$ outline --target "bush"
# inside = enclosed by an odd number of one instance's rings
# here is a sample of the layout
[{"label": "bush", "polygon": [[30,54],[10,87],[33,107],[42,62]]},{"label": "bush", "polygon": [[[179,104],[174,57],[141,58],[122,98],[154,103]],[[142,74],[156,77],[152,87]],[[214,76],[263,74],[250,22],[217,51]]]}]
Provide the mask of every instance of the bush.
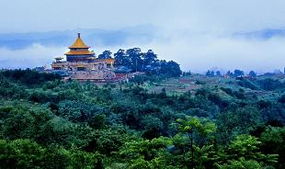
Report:
[{"label": "bush", "polygon": [[255,85],[255,84],[248,80],[244,79],[243,79],[239,81],[238,80],[238,85],[243,86],[241,87],[248,88],[254,90],[258,90],[259,89],[258,86]]},{"label": "bush", "polygon": [[275,80],[270,78],[266,78],[268,79],[258,80],[257,82],[261,89],[268,90],[274,90],[278,89],[283,88],[285,87],[285,84],[280,82],[279,80]]},{"label": "bush", "polygon": [[40,73],[29,69],[23,70],[17,69],[19,70],[9,70],[1,71],[0,74],[5,77],[13,81],[15,81],[29,86],[38,85],[45,83],[47,81],[60,80],[61,78],[61,77],[55,74]]},{"label": "bush", "polygon": [[103,168],[101,159],[100,155],[96,154],[83,152],[78,150],[68,150],[61,148],[44,148],[38,144],[32,141],[19,139],[20,140],[8,141],[4,140],[0,140],[0,153],[1,151],[0,160],[0,168],[10,169],[19,168],[25,169],[36,168],[44,168],[48,169],[59,168]]},{"label": "bush", "polygon": [[281,103],[285,103],[285,95],[283,95],[277,100]]}]

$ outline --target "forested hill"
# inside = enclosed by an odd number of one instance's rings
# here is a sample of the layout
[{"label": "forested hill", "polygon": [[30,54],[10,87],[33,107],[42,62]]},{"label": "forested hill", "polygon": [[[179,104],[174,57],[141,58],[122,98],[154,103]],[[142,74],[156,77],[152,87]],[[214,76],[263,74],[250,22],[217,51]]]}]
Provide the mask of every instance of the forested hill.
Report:
[{"label": "forested hill", "polygon": [[134,78],[128,83],[98,85],[88,82],[80,82],[74,81],[62,82],[57,75],[39,73],[29,70],[0,71],[0,168],[63,168],[154,169],[200,168],[205,169],[235,169],[242,168],[253,169],[272,168],[281,169],[285,168],[285,92],[285,82],[283,77],[263,76],[252,78],[238,78],[208,77],[200,75],[188,75],[183,77],[169,78],[145,75]]}]

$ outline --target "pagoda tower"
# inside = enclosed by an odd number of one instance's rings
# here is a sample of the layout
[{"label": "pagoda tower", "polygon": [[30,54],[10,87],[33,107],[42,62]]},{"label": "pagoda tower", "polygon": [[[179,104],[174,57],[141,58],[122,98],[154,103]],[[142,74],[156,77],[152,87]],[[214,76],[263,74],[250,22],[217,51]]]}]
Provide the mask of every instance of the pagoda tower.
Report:
[{"label": "pagoda tower", "polygon": [[117,77],[116,76],[113,65],[115,60],[112,58],[105,59],[101,59],[95,58],[95,53],[89,50],[90,47],[85,44],[81,38],[78,32],[78,36],[74,43],[69,47],[69,51],[65,53],[66,57],[66,61],[62,60],[62,57],[56,57],[54,62],[51,64],[52,70],[56,73],[58,73],[68,79],[85,80],[102,81],[111,80]]},{"label": "pagoda tower", "polygon": [[74,43],[69,47],[70,51],[66,53],[65,52],[67,62],[87,62],[91,60],[95,59],[95,54],[94,52],[89,50],[90,47],[86,45],[83,41],[80,36],[80,33],[78,33],[78,36]]}]

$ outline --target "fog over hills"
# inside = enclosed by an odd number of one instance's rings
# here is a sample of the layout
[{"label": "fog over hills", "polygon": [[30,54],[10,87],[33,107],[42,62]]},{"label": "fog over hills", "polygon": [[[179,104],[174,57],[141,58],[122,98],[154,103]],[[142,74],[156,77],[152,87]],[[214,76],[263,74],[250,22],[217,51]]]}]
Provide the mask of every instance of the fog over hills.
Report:
[{"label": "fog over hills", "polygon": [[157,53],[160,59],[174,60],[180,63],[183,70],[187,71],[189,70],[202,73],[209,69],[215,68],[225,71],[237,68],[247,71],[254,70],[261,72],[272,71],[276,69],[282,70],[285,65],[284,57],[285,51],[283,48],[285,44],[285,29],[265,29],[253,31],[248,31],[228,33],[222,32],[195,32],[181,29],[176,31],[170,31],[150,25],[141,25],[133,27],[129,27],[118,29],[80,29],[61,31],[38,32],[22,33],[4,33],[0,34],[0,68],[23,68],[49,65],[55,56],[62,56],[69,46],[74,41],[77,32],[81,32],[83,40],[98,54],[104,50],[108,49],[114,52],[121,48],[126,49],[134,47],[140,47],[144,51],[151,48]]},{"label": "fog over hills", "polygon": [[[131,42],[132,41],[142,43],[142,44],[149,43],[157,36],[157,28],[149,25],[142,25],[144,26],[130,27],[122,29],[111,30],[97,29],[80,29],[60,31],[40,32],[18,33],[0,33],[0,48],[6,48],[15,50],[19,49],[23,49],[31,46],[35,44],[39,44],[45,46],[68,46],[73,41],[76,34],[78,32],[82,33],[84,39],[88,44],[98,46],[116,46]],[[269,40],[272,38],[285,37],[285,29],[266,29],[262,30],[247,32],[237,32],[232,34],[232,38],[248,39],[253,40]]]},{"label": "fog over hills", "polygon": [[233,37],[238,38],[252,39],[261,40],[268,40],[272,38],[279,37],[285,37],[285,29],[264,29],[262,30],[246,32],[241,32],[235,33],[234,32]]},{"label": "fog over hills", "polygon": [[144,51],[151,48],[157,53],[160,59],[173,60],[177,61],[185,71],[190,70],[194,72],[205,72],[209,69],[216,68],[226,70],[238,68],[247,71],[252,69],[261,72],[272,71],[276,69],[283,70],[285,63],[284,57],[285,53],[284,47],[285,43],[285,0],[266,1],[254,0],[241,0],[237,1],[221,0],[217,1],[205,0],[146,0],[142,1],[126,0],[117,1],[113,0],[85,0],[73,2],[66,0],[57,1],[47,0],[38,1],[34,0],[25,1],[17,0],[13,1],[0,1],[1,8],[0,15],[0,68],[31,67],[50,64],[53,57],[63,55],[76,36],[76,32],[81,32],[84,40],[98,54],[107,49],[115,52],[121,48],[125,49],[139,47]]},{"label": "fog over hills", "polygon": [[146,43],[150,41],[153,37],[155,29],[154,27],[147,25],[143,25],[141,26],[124,28],[122,29],[111,30],[95,29],[80,29],[61,31],[40,32],[18,33],[4,33],[0,34],[0,48],[17,49],[21,49],[26,48],[35,44],[39,44],[45,46],[68,46],[74,39],[77,35],[76,33],[80,32],[85,40],[89,45],[104,46],[110,46],[122,44],[126,43],[130,41],[138,41],[142,43]]}]

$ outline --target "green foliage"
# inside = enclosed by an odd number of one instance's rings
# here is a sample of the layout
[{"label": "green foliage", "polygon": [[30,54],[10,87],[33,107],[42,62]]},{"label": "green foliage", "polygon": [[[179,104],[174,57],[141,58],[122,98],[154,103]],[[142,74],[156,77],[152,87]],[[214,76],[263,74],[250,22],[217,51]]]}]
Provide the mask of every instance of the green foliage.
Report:
[{"label": "green foliage", "polygon": [[141,85],[147,82],[151,83],[158,82],[162,81],[164,78],[163,76],[150,75],[148,74],[146,75],[141,75],[135,76],[135,77],[130,79],[130,82],[137,84],[137,85]]},{"label": "green foliage", "polygon": [[221,160],[223,161],[227,161],[228,164],[222,166],[222,168],[226,167],[233,168],[238,166],[245,167],[251,167],[256,166],[269,167],[274,165],[277,163],[278,155],[274,154],[263,154],[260,149],[261,143],[257,138],[249,135],[239,135],[232,141],[231,142],[225,150],[225,155],[221,156]]},{"label": "green foliage", "polygon": [[241,70],[236,69],[235,71],[234,69],[234,75],[235,77],[239,77],[244,75],[244,72]]},{"label": "green foliage", "polygon": [[173,61],[158,60],[156,54],[151,50],[149,50],[145,53],[142,52],[140,48],[133,48],[126,50],[120,49],[114,54],[115,58],[115,65],[120,68],[124,68],[123,70],[127,72],[130,71],[134,72],[141,71],[139,72],[144,72],[150,75],[155,75],[165,77],[177,77],[181,75],[183,73],[181,72],[179,64]]},{"label": "green foliage", "polygon": [[227,88],[221,87],[221,91],[222,90],[229,95],[233,97],[235,97],[239,99],[245,99],[244,92],[240,91],[234,91],[230,88]]},{"label": "green foliage", "polygon": [[258,83],[260,87],[261,88],[265,90],[274,90],[278,89],[283,88],[285,87],[285,84],[276,79],[273,79],[267,78],[265,79],[259,80]]},{"label": "green foliage", "polygon": [[1,151],[0,162],[1,168],[32,168],[40,164],[44,159],[44,154],[45,150],[37,144],[29,141],[30,140],[16,140],[12,142],[8,142],[4,140],[0,140],[0,153]]},{"label": "green foliage", "polygon": [[45,144],[57,144],[62,145],[66,147],[73,147],[71,146],[82,147],[86,145],[87,145],[88,141],[90,140],[91,128],[85,125],[80,125],[72,123],[61,118],[56,117],[46,122],[41,128],[39,132],[40,136],[37,139],[40,143]]},{"label": "green foliage", "polygon": [[52,118],[52,115],[50,111],[42,107],[35,107],[23,102],[18,102],[9,105],[1,106],[0,105],[1,128],[0,130],[4,138],[10,139],[25,138],[33,138],[37,137],[40,131],[40,126],[44,124],[44,123]]},{"label": "green foliage", "polygon": [[43,107],[32,106],[32,105],[25,103],[15,104],[17,103],[13,103],[9,106],[0,106],[1,127],[0,132],[3,138],[10,139],[15,139],[24,138],[36,140],[40,143],[48,145],[51,144],[56,143],[67,146],[76,145],[80,146],[85,144],[91,129],[87,126],[83,125],[78,125],[70,122],[64,119],[58,117],[54,115],[47,109]]},{"label": "green foliage", "polygon": [[[157,169],[191,168],[204,169],[227,168],[284,168],[284,140],[285,106],[282,101],[284,92],[283,81],[277,78],[269,80],[259,77],[248,79],[224,79],[220,77],[211,77],[191,75],[190,83],[182,87],[185,92],[171,93],[171,86],[165,78],[170,75],[161,76],[156,80],[157,76],[146,74],[128,83],[97,85],[90,82],[79,82],[75,81],[61,82],[56,76],[29,71],[17,71],[0,72],[0,168],[146,168]],[[137,49],[128,51],[128,55],[140,55],[143,61],[155,67],[157,63],[155,54],[151,51],[142,55]],[[153,73],[166,70],[169,62],[161,61],[163,69],[157,70],[147,70]],[[168,70],[172,75],[179,76],[179,73]],[[176,63],[171,63],[174,69],[178,70]],[[175,84],[181,79],[171,78]],[[248,82],[257,88],[247,87]],[[161,87],[157,90],[152,90],[152,86]],[[196,81],[201,82],[197,86]],[[194,86],[194,89],[187,90]]]},{"label": "green foliage", "polygon": [[278,168],[284,168],[285,166],[285,128],[283,127],[268,127],[261,135],[260,139],[262,143],[261,144],[262,151],[266,153],[270,153],[279,154],[279,159]]},{"label": "green foliage", "polygon": [[120,151],[120,156],[127,161],[128,161],[129,167],[130,168],[138,168],[140,167],[145,168],[143,167],[150,168],[174,168],[174,166],[172,167],[169,163],[168,158],[171,156],[167,150],[167,146],[172,144],[172,143],[171,139],[163,137],[159,137],[161,138],[156,138],[152,140],[134,140],[130,142],[126,142]]},{"label": "green foliage", "polygon": [[186,119],[179,119],[177,120],[178,126],[179,131],[183,133],[190,134],[195,133],[193,134],[198,134],[204,136],[208,136],[212,133],[216,131],[216,127],[215,123],[212,122],[206,119],[200,119],[196,117],[186,117]]},{"label": "green foliage", "polygon": [[31,86],[35,85],[39,85],[45,83],[46,81],[59,80],[60,78],[59,76],[54,74],[40,73],[37,72],[29,69],[25,70],[20,70],[20,69],[18,70],[8,70],[2,71],[0,72],[1,76],[5,77],[10,80],[14,81],[27,85]]},{"label": "green foliage", "polygon": [[181,151],[181,152],[178,151],[179,156],[181,156],[180,162],[188,167],[193,168],[203,168],[206,166],[212,166],[214,159],[214,154],[215,154],[212,143],[213,138],[213,134],[216,130],[216,124],[206,119],[199,118],[195,117],[190,117],[188,116],[184,119],[178,119],[177,124],[178,130],[182,133],[177,135],[173,139],[173,144],[177,149]]},{"label": "green foliage", "polygon": [[108,50],[104,50],[106,51],[103,51],[103,53],[98,55],[98,59],[108,59],[112,58],[111,54],[112,56],[112,52]]},{"label": "green foliage", "polygon": [[258,126],[262,125],[262,119],[260,113],[255,107],[247,106],[248,107],[238,108],[233,111],[231,110],[227,112],[225,112],[219,115],[217,119],[217,127],[220,140],[219,141],[223,142],[227,142],[237,135],[249,133],[251,131],[255,130]]},{"label": "green foliage", "polygon": [[81,168],[88,169],[102,167],[101,159],[100,155],[96,154],[88,153],[82,151],[76,150],[67,150],[59,147],[57,148],[45,148],[32,141],[19,139],[19,140],[10,141],[0,140],[0,153],[1,151],[0,160],[0,168],[21,168],[25,169],[36,168],[44,168],[48,169],[57,168]]},{"label": "green foliage", "polygon": [[284,104],[285,102],[285,95],[283,95],[277,100],[280,102]]},{"label": "green foliage", "polygon": [[90,139],[88,143],[83,149],[84,149],[89,152],[97,152],[97,151],[102,154],[110,156],[119,151],[120,149],[127,140],[132,140],[133,138],[132,136],[127,133],[126,132],[124,129],[117,129],[120,127],[118,126],[117,125],[118,128],[112,128],[101,130],[96,130],[91,133]]},{"label": "green foliage", "polygon": [[246,88],[248,88],[253,90],[257,90],[260,88],[258,86],[249,80],[245,79],[240,79],[242,80],[238,81],[238,84],[243,87]]},{"label": "green foliage", "polygon": [[243,158],[242,158],[238,160],[231,160],[229,164],[219,165],[218,168],[221,169],[260,169],[264,168],[256,161],[252,160],[246,160]]}]

